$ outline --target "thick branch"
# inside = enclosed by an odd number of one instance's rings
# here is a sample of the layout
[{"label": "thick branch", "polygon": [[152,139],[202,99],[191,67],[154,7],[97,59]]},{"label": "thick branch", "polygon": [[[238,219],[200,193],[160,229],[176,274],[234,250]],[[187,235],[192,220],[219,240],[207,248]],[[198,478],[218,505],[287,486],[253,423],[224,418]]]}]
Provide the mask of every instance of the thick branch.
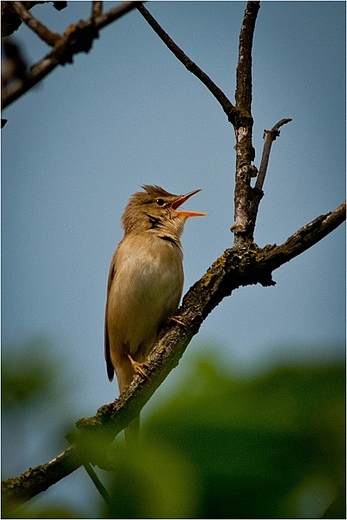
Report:
[{"label": "thick branch", "polygon": [[253,244],[251,248],[232,248],[225,251],[222,256],[215,261],[202,278],[193,285],[185,296],[177,315],[181,323],[169,322],[164,329],[148,360],[146,373],[147,377],[136,376],[122,395],[112,403],[101,407],[92,418],[78,420],[77,425],[79,432],[71,437],[72,446],[57,458],[47,464],[29,470],[21,476],[3,482],[3,498],[14,503],[19,503],[27,500],[44,490],[82,465],[89,462],[108,468],[107,456],[100,454],[100,446],[104,445],[104,453],[107,446],[120,431],[124,429],[139,412],[168,374],[178,363],[191,339],[198,331],[201,324],[207,316],[222,300],[238,287],[259,283],[264,286],[274,285],[272,278],[273,271],[314,245],[339,226],[346,218],[346,203],[344,202],[334,211],[319,217],[296,232],[281,245],[267,246],[261,250]]},{"label": "thick branch", "polygon": [[255,156],[255,152],[252,143],[252,137],[253,121],[251,109],[252,95],[252,48],[253,38],[256,20],[259,7],[259,2],[249,1],[247,5],[244,16],[239,41],[239,53],[236,77],[236,88],[235,97],[238,116],[234,125],[236,141],[236,171],[235,175],[234,210],[234,223],[231,230],[234,234],[234,246],[246,246],[253,241],[253,235],[250,229],[250,207],[252,195],[251,190],[251,178],[257,175],[257,169],[251,164]]},{"label": "thick branch", "polygon": [[239,56],[236,77],[236,91],[235,93],[236,105],[244,115],[251,117],[252,87],[252,48],[254,31],[257,15],[260,5],[259,1],[249,1],[246,8],[239,40]]},{"label": "thick branch", "polygon": [[81,466],[82,462],[77,459],[76,455],[76,447],[70,447],[60,455],[51,461],[35,468],[31,468],[20,476],[2,482],[2,495],[3,505],[13,507],[17,506],[29,500],[41,492],[45,490],[77,469]]},{"label": "thick branch", "polygon": [[116,6],[105,13],[86,21],[81,21],[76,24],[69,27],[61,38],[56,43],[52,52],[32,67],[24,80],[19,80],[9,86],[2,94],[2,108],[5,108],[29,90],[58,66],[68,63],[72,63],[72,59],[74,55],[80,52],[88,52],[92,45],[93,40],[98,37],[98,31],[135,8],[139,2],[129,1]]},{"label": "thick branch", "polygon": [[152,28],[178,60],[186,67],[188,71],[195,75],[208,89],[220,104],[227,115],[230,122],[234,125],[236,114],[235,107],[217,85],[210,79],[208,75],[193,62],[171,38],[162,28],[159,24],[149,12],[141,3],[136,7]]}]

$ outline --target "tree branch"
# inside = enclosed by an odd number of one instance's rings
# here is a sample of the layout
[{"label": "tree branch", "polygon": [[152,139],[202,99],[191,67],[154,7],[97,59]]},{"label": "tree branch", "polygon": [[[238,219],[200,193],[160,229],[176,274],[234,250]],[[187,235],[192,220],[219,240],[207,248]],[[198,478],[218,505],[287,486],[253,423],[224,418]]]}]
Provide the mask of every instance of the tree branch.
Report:
[{"label": "tree branch", "polygon": [[85,463],[84,467],[94,484],[96,488],[109,507],[111,504],[111,498],[109,494],[97,475],[95,471],[90,464],[91,463]]},{"label": "tree branch", "polygon": [[268,163],[272,144],[280,134],[279,128],[284,125],[292,121],[291,117],[280,120],[271,130],[264,130],[264,145],[262,157],[258,175],[256,183],[255,188],[260,191],[263,187],[267,170]]},{"label": "tree branch", "polygon": [[29,90],[51,72],[59,65],[64,65],[67,63],[72,63],[74,55],[80,52],[88,52],[92,45],[94,39],[98,38],[98,31],[135,8],[139,2],[133,1],[128,1],[114,7],[105,13],[100,15],[95,18],[91,17],[88,21],[81,21],[67,28],[63,36],[55,42],[54,49],[47,56],[33,66],[24,80],[18,80],[3,91],[2,96],[2,108],[5,108]]},{"label": "tree branch", "polygon": [[75,455],[77,451],[75,446],[71,446],[60,455],[46,464],[40,465],[35,468],[31,468],[20,476],[6,480],[2,482],[2,495],[3,505],[14,507],[18,506],[45,490],[80,467],[82,463]]},{"label": "tree branch", "polygon": [[15,11],[26,25],[36,33],[44,42],[53,47],[61,37],[61,35],[57,33],[54,33],[51,31],[43,24],[34,17],[26,8],[23,3],[15,0],[12,4]]},{"label": "tree branch", "polygon": [[242,113],[244,115],[251,117],[252,89],[252,53],[253,37],[257,15],[260,5],[260,1],[249,1],[246,8],[241,29],[239,41],[239,57],[236,74],[236,91],[235,93],[236,105]]},{"label": "tree branch", "polygon": [[251,196],[249,212],[249,228],[251,236],[253,237],[256,223],[256,220],[260,202],[264,194],[262,189],[264,184],[271,150],[272,144],[280,134],[279,128],[293,120],[289,118],[281,119],[271,130],[264,130],[264,144],[261,162],[255,186],[251,190]]},{"label": "tree branch", "polygon": [[102,6],[103,2],[101,1],[93,1],[92,4],[92,13],[91,15],[92,19],[95,19],[102,14]]},{"label": "tree branch", "polygon": [[29,470],[18,477],[9,479],[3,482],[3,499],[8,502],[18,504],[28,500],[69,474],[83,464],[90,463],[109,469],[106,453],[107,447],[117,434],[125,428],[140,411],[169,373],[178,363],[193,336],[197,333],[203,321],[218,304],[236,288],[259,283],[264,286],[270,286],[276,283],[271,279],[273,271],[314,245],[339,226],[346,218],[346,201],[334,211],[320,216],[294,233],[281,246],[269,245],[261,249],[253,244],[248,248],[240,249],[235,247],[228,249],[215,261],[202,278],[189,289],[177,314],[181,323],[169,321],[163,329],[157,342],[146,363],[146,377],[137,375],[126,390],[112,403],[102,406],[93,417],[79,420],[76,424],[78,431],[68,438],[73,445],[51,462]]},{"label": "tree branch", "polygon": [[154,18],[141,3],[137,8],[156,33],[184,66],[198,78],[202,81],[218,101],[227,115],[229,121],[234,125],[236,140],[236,167],[235,204],[235,216],[232,230],[235,235],[235,245],[241,246],[253,242],[253,235],[250,225],[250,208],[252,197],[252,189],[250,185],[251,177],[257,176],[257,169],[250,164],[254,159],[254,149],[252,145],[252,133],[253,121],[251,113],[251,102],[252,82],[251,78],[252,56],[252,46],[254,30],[260,1],[249,1],[245,11],[240,37],[238,65],[237,69],[236,108],[214,82],[186,55],[163,29]]},{"label": "tree branch", "polygon": [[[22,22],[21,18],[18,15],[13,8],[13,2],[3,1],[1,4],[1,34],[3,38],[9,36],[19,28]],[[67,1],[54,1],[52,2],[36,1],[21,2],[28,11],[33,7],[38,4],[53,3],[54,8],[59,11],[63,9],[67,6]]]},{"label": "tree branch", "polygon": [[236,141],[236,164],[235,181],[234,204],[234,223],[231,230],[234,234],[234,245],[243,247],[253,242],[253,235],[250,225],[250,208],[252,197],[251,178],[257,175],[257,168],[251,164],[255,157],[255,152],[252,143],[252,137],[253,121],[251,109],[252,95],[252,45],[255,26],[259,5],[259,1],[249,1],[246,8],[239,39],[239,54],[236,77],[236,88],[235,97],[238,116],[234,125]]},{"label": "tree branch", "polygon": [[178,60],[186,67],[188,71],[195,75],[208,89],[220,104],[227,116],[229,121],[234,125],[236,114],[236,110],[234,106],[218,86],[211,80],[209,76],[192,61],[162,28],[159,24],[144,6],[141,3],[136,7],[152,28]]},{"label": "tree branch", "polygon": [[272,271],[299,255],[317,243],[330,233],[346,220],[346,201],[344,201],[337,209],[327,214],[319,216],[316,219],[300,229],[286,240],[281,246],[265,246],[263,260]]}]

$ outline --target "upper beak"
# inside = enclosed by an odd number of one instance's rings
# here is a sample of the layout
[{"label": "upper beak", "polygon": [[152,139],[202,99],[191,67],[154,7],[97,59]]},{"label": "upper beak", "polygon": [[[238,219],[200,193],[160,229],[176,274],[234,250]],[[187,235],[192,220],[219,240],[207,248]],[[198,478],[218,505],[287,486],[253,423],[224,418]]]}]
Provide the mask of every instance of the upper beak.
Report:
[{"label": "upper beak", "polygon": [[178,216],[186,218],[197,216],[207,216],[207,213],[191,211],[181,210],[177,210],[178,206],[179,207],[187,200],[195,194],[201,191],[201,189],[197,189],[185,195],[180,196],[171,204],[171,208],[177,212]]}]

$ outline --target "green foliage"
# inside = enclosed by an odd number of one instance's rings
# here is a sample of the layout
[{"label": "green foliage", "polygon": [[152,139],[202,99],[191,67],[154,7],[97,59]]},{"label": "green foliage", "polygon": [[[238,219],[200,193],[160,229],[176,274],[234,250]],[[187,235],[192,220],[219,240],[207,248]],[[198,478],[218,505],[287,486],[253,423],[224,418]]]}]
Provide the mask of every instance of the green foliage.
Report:
[{"label": "green foliage", "polygon": [[9,508],[4,507],[4,504],[2,504],[2,514],[1,518],[32,519],[32,518],[39,519],[54,519],[77,518],[83,518],[83,514],[80,513],[74,510],[69,507],[61,507],[61,506],[52,504],[50,507],[43,508],[37,507],[31,511],[25,507],[17,509]]},{"label": "green foliage", "polygon": [[186,518],[193,517],[198,506],[197,501],[199,492],[198,485],[198,475],[187,457],[168,443],[162,443],[158,438],[153,442],[148,441],[130,447],[117,443],[110,449],[110,459],[114,462],[115,468],[112,478],[111,490],[112,504],[107,516],[114,518]]},{"label": "green foliage", "polygon": [[52,358],[48,351],[47,346],[41,339],[32,341],[21,350],[15,347],[11,349],[6,349],[6,355],[2,355],[2,409],[4,413],[30,406],[34,406],[40,401],[50,399],[57,380],[57,376],[60,372],[60,366],[58,362]]},{"label": "green foliage", "polygon": [[[344,505],[344,446],[345,442],[344,397],[345,372],[343,366],[317,367],[282,367],[252,380],[238,380],[215,363],[200,359],[193,367],[185,383],[166,406],[153,415],[143,427],[142,440],[138,446],[127,451],[115,442],[111,457],[116,467],[112,487],[113,506],[110,514],[111,518],[180,518],[320,518],[330,506],[336,518],[345,518]],[[179,496],[183,499],[178,508]]]},{"label": "green foliage", "polygon": [[[171,399],[144,422],[140,442],[129,448],[119,436],[109,448],[109,458],[115,470],[109,473],[96,469],[112,500],[107,507],[100,497],[100,517],[121,518],[345,518],[345,366],[283,366],[251,379],[240,378],[226,370],[226,365],[204,355],[186,364],[184,381],[171,394]],[[3,407],[4,421],[14,408],[34,422],[36,409],[48,410],[61,373],[58,364],[46,355],[42,343],[26,350],[18,365],[3,359]],[[58,505],[43,508],[39,502],[9,513],[8,517],[53,518],[84,517],[61,498]],[[103,443],[96,438],[92,440],[95,451]]]}]

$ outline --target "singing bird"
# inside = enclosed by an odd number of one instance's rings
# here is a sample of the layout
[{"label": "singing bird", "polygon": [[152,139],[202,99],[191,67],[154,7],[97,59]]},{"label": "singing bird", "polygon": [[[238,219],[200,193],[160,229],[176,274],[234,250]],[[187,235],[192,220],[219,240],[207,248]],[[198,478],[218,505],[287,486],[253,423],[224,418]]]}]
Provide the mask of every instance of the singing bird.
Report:
[{"label": "singing bird", "polygon": [[[159,186],[143,185],[143,191],[132,194],[122,217],[122,226],[124,230],[124,236],[114,253],[109,272],[105,318],[105,355],[108,377],[111,382],[116,372],[120,394],[128,386],[136,373],[144,374],[144,363],[157,338],[158,332],[164,321],[175,313],[178,307],[182,292],[184,278],[182,262],[183,256],[180,239],[186,220],[190,217],[207,215],[204,213],[177,209],[200,189],[184,195],[173,195]],[[135,433],[138,429],[139,421],[135,419],[127,430]]]}]

